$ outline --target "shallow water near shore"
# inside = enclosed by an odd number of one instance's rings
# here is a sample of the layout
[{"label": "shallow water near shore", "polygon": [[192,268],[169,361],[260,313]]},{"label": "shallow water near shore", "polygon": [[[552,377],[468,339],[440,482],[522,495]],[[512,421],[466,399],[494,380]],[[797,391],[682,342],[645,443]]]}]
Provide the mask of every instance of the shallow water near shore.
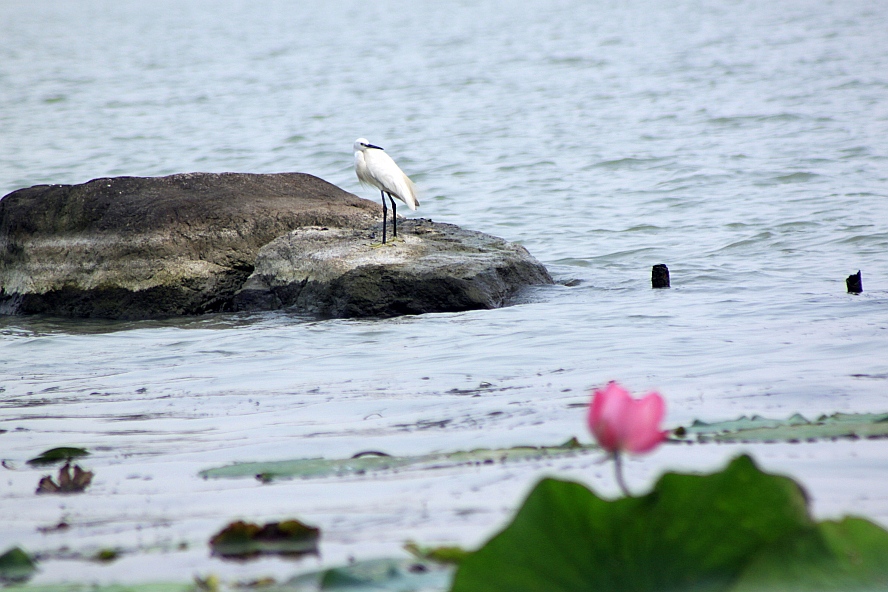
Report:
[{"label": "shallow water near shore", "polygon": [[[314,320],[282,311],[140,322],[0,317],[0,515],[0,540],[46,556],[33,583],[181,580],[212,572],[234,579],[287,575],[356,558],[399,556],[404,540],[476,546],[500,526],[530,486],[544,473],[571,476],[615,496],[610,470],[594,457],[276,483],[199,479],[198,471],[232,462],[348,456],[367,450],[409,454],[587,439],[583,407],[590,389],[615,378],[637,393],[657,388],[667,398],[669,426],[755,414],[771,417],[888,410],[888,73],[888,9],[876,2],[628,2],[485,2],[294,5],[284,1],[191,3],[31,0],[0,5],[0,194],[39,183],[78,183],[102,176],[150,176],[192,171],[307,172],[371,200],[379,196],[359,187],[351,167],[351,143],[361,135],[386,148],[421,189],[419,215],[518,241],[547,266],[558,284],[528,289],[507,309],[377,320]],[[860,513],[888,526],[888,484],[884,440],[797,444],[671,446],[628,464],[628,479],[640,492],[664,470],[709,470],[748,450],[767,468],[794,475],[808,488],[818,517]],[[296,516],[323,529],[320,557],[231,564],[210,556],[206,540],[231,520],[271,521]],[[42,471],[24,464],[46,448],[84,445],[94,453],[82,463],[97,474],[86,494],[34,496]],[[669,265],[673,288],[652,291],[649,270],[657,262]],[[122,549],[121,559],[107,564],[82,560],[108,546]],[[844,277],[862,270],[864,293],[847,295]],[[65,531],[39,531],[62,521],[71,525]]]}]

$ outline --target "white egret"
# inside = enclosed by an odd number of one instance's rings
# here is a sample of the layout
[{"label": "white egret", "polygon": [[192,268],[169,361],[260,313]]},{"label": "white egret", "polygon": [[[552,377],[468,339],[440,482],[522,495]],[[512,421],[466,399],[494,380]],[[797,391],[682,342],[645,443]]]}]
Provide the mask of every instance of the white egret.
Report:
[{"label": "white egret", "polygon": [[386,230],[387,208],[385,195],[388,195],[393,211],[393,235],[397,238],[397,215],[394,197],[403,202],[412,210],[416,210],[419,205],[414,184],[409,178],[385,152],[382,148],[371,144],[364,138],[358,138],[354,144],[355,172],[361,184],[373,186],[380,190],[383,209],[383,225],[382,244],[386,243]]}]

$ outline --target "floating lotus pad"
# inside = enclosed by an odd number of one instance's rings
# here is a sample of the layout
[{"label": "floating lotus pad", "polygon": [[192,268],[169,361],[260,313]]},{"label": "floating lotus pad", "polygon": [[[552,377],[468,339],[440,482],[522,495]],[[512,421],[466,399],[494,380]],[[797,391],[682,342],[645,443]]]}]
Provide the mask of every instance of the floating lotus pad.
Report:
[{"label": "floating lotus pad", "polygon": [[369,472],[404,469],[424,469],[445,468],[470,465],[489,465],[508,462],[549,459],[586,453],[601,450],[595,446],[580,445],[574,438],[561,446],[545,447],[518,447],[503,449],[481,449],[469,451],[398,457],[383,455],[377,452],[360,454],[348,459],[303,459],[263,462],[239,463],[203,471],[199,474],[206,478],[238,478],[249,477],[267,481],[282,478],[302,478],[341,477],[359,475]]},{"label": "floating lotus pad", "polygon": [[888,414],[849,414],[837,413],[829,416],[822,416],[812,421],[798,414],[784,420],[769,419],[758,416],[744,417],[724,422],[708,423],[697,420],[691,426],[676,429],[673,434],[680,439],[701,442],[786,442],[793,443],[805,441],[869,438],[888,438]]},{"label": "floating lotus pad", "polygon": [[[277,461],[238,463],[203,471],[199,474],[206,478],[258,478],[265,481],[283,478],[313,478],[354,476],[372,472],[406,469],[417,470],[559,458],[599,451],[597,446],[580,444],[575,437],[562,445],[545,447],[522,446],[503,449],[482,449],[413,456],[390,456],[375,452],[366,452],[347,459],[300,459]],[[809,420],[798,414],[786,419],[771,419],[755,416],[720,422],[708,423],[697,420],[691,425],[673,430],[670,442],[713,442],[782,442],[791,443],[829,439],[888,438],[888,413],[874,414],[846,414],[838,413]]]},{"label": "floating lotus pad", "polygon": [[446,590],[453,573],[452,567],[424,561],[397,559],[379,559],[359,562],[346,566],[333,568],[298,576],[284,583],[278,590],[290,592],[341,591],[346,592],[425,592]]}]

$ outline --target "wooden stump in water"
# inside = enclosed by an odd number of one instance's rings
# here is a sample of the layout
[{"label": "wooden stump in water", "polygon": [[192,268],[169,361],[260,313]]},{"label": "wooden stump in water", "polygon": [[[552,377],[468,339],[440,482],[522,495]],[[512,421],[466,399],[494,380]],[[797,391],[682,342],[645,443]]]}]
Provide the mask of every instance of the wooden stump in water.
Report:
[{"label": "wooden stump in water", "polygon": [[652,288],[656,289],[659,288],[670,288],[670,281],[669,270],[665,264],[657,264],[652,267],[652,277],[651,275]]},{"label": "wooden stump in water", "polygon": [[859,294],[863,292],[862,285],[861,271],[859,269],[858,272],[847,277],[846,282],[847,292],[853,294]]}]

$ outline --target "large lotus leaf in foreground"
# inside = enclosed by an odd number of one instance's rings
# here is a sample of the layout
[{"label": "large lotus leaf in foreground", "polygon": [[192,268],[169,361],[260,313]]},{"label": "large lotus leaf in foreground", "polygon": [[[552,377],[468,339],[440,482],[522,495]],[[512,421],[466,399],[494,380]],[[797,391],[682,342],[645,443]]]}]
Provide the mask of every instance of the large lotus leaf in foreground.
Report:
[{"label": "large lotus leaf in foreground", "polygon": [[723,471],[708,476],[665,474],[648,495],[605,501],[580,483],[543,479],[530,494],[510,525],[476,552],[463,559],[454,581],[453,592],[704,592],[746,592],[766,590],[833,590],[854,591],[888,589],[888,532],[862,519],[816,524],[808,514],[805,493],[792,479],[762,473],[748,456],[740,456]]}]

